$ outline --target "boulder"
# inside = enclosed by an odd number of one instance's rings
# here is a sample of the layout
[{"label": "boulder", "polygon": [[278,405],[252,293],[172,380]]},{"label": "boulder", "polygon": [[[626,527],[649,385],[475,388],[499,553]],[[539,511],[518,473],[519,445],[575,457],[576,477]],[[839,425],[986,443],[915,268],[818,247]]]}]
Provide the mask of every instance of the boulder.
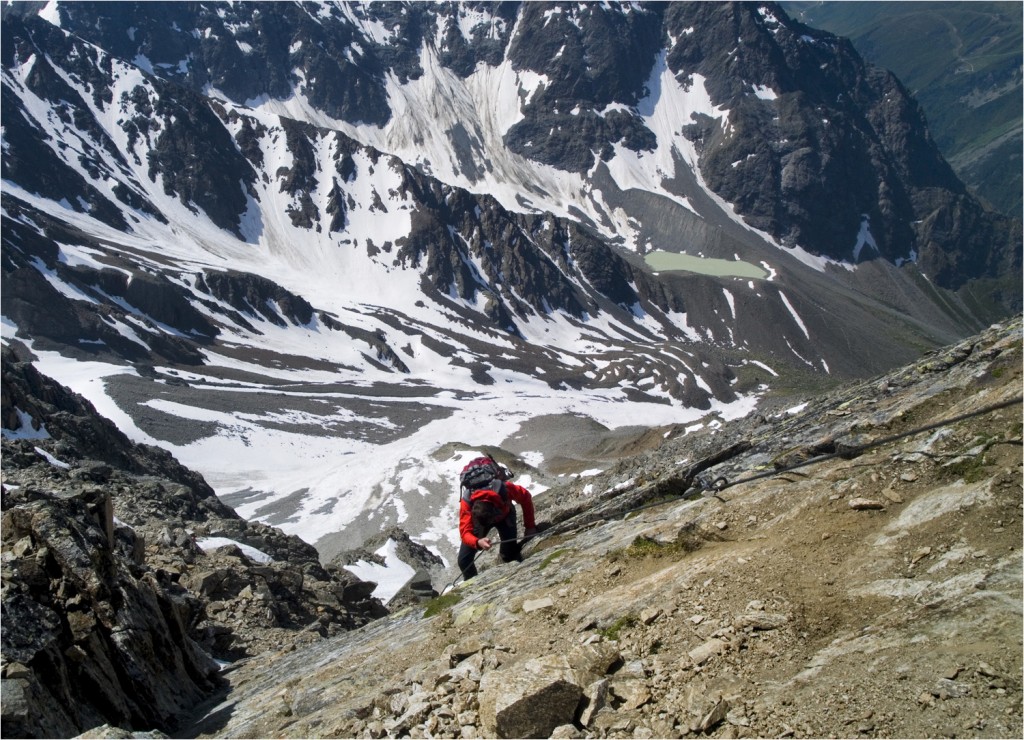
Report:
[{"label": "boulder", "polygon": [[455,667],[464,660],[483,651],[492,646],[476,636],[471,636],[451,646],[446,651],[450,657],[450,667]]},{"label": "boulder", "polygon": [[487,672],[480,682],[480,718],[485,729],[501,738],[547,738],[558,727],[572,722],[583,692],[567,659],[562,656],[546,656],[530,660],[506,670]]},{"label": "boulder", "polygon": [[706,662],[711,658],[722,653],[726,648],[726,643],[720,639],[712,638],[689,651],[689,658],[697,665],[701,665]]},{"label": "boulder", "polygon": [[524,601],[522,607],[524,613],[528,613],[554,607],[554,600],[550,597],[543,597],[543,598]]},{"label": "boulder", "polygon": [[595,715],[606,706],[608,700],[609,690],[609,682],[607,678],[603,678],[589,685],[584,692],[584,699],[580,702],[581,706],[579,717],[579,721],[582,726],[589,727],[593,721]]},{"label": "boulder", "polygon": [[570,665],[576,672],[579,680],[585,685],[606,675],[617,664],[621,664],[622,660],[621,654],[612,644],[604,642],[598,642],[578,646],[568,653],[567,659]]},{"label": "boulder", "polygon": [[626,710],[636,709],[650,701],[652,697],[646,681],[638,678],[625,678],[618,680],[612,680],[610,684],[610,690],[619,703],[617,707]]}]

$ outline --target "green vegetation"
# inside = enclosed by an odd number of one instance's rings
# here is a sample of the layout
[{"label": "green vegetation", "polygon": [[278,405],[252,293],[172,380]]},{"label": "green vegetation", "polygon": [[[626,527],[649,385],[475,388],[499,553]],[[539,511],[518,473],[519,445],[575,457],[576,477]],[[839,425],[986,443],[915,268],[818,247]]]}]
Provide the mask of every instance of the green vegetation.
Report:
[{"label": "green vegetation", "polygon": [[941,468],[943,476],[953,480],[962,479],[965,483],[970,484],[978,482],[986,478],[984,455],[973,455],[966,456]]},{"label": "green vegetation", "polygon": [[452,607],[460,602],[462,598],[462,594],[453,591],[443,595],[436,597],[427,603],[424,612],[424,617],[432,617]]},{"label": "green vegetation", "polygon": [[599,632],[605,639],[617,641],[622,631],[630,629],[637,624],[639,620],[635,615],[627,614],[617,620],[607,628]]},{"label": "green vegetation", "polygon": [[557,550],[556,550],[546,556],[539,566],[538,570],[543,570],[552,562],[557,558],[571,551],[567,548],[562,548]]},{"label": "green vegetation", "polygon": [[674,556],[697,549],[696,547],[688,547],[684,537],[672,542],[661,542],[641,535],[635,538],[629,546],[621,550],[610,552],[608,556],[611,562],[615,562],[630,559],[654,558]]},{"label": "green vegetation", "polygon": [[645,255],[645,262],[655,271],[685,271],[721,277],[736,277],[758,279],[764,279],[769,274],[763,268],[744,261],[708,258],[704,258],[686,254],[661,251],[654,251]]},{"label": "green vegetation", "polygon": [[1001,433],[995,434],[987,433],[979,434],[966,447],[978,451],[974,454],[965,454],[949,463],[940,467],[940,475],[944,478],[952,480],[960,479],[969,484],[981,481],[993,474],[988,457],[989,449],[996,445],[1007,443],[1008,439],[1013,440],[1019,439],[1022,422],[1016,422],[1011,429],[1009,437]]},{"label": "green vegetation", "polygon": [[631,558],[659,557],[676,554],[682,551],[683,549],[678,542],[660,542],[650,538],[638,535],[626,550],[625,554]]}]

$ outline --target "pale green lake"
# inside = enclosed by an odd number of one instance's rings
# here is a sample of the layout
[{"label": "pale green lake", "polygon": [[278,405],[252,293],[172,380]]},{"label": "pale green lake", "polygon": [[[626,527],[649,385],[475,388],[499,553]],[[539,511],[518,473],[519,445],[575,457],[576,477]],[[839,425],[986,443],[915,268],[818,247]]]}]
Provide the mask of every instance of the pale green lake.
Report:
[{"label": "pale green lake", "polygon": [[735,260],[696,257],[691,255],[661,251],[655,251],[645,255],[645,261],[653,269],[660,272],[665,271],[685,271],[722,277],[730,276],[757,279],[763,279],[768,276],[768,272],[762,268],[751,263]]}]

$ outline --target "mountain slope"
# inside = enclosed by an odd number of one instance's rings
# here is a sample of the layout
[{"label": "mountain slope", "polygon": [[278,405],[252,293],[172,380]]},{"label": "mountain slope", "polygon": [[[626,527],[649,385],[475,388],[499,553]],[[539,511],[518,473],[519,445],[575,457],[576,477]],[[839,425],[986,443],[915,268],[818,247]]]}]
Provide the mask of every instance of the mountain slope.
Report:
[{"label": "mountain slope", "polygon": [[[450,560],[455,544],[449,519],[451,480],[431,456],[447,446],[511,445],[519,426],[538,414],[597,423],[613,439],[616,427],[714,424],[749,413],[766,391],[836,383],[884,370],[967,334],[1019,306],[1020,224],[988,212],[965,193],[933,146],[916,108],[894,77],[863,64],[846,42],[792,23],[773,5],[346,4],[23,3],[3,9],[3,335],[50,374],[86,396],[135,440],[160,445],[203,473],[220,497],[248,517],[280,526],[333,555],[397,524]],[[520,449],[539,492],[563,475],[605,464],[600,433],[592,450]],[[684,271],[653,270],[644,259],[659,251],[688,259]]]},{"label": "mountain slope", "polygon": [[1016,3],[906,3],[896,2],[848,3],[784,2],[787,11],[806,23],[848,37],[865,59],[894,71],[920,102],[937,144],[965,184],[1005,213],[1014,217],[1022,212],[1021,146],[1022,137],[1021,64],[1024,23]]},{"label": "mountain slope", "polygon": [[[1021,732],[1021,325],[1018,319],[894,372],[811,400],[799,411],[759,423],[745,419],[716,432],[679,437],[646,455],[625,459],[605,476],[549,492],[539,517],[551,526],[530,546],[523,564],[502,564],[487,554],[480,555],[481,575],[428,605],[409,608],[339,638],[263,656],[231,673],[229,691],[206,708],[190,729],[198,737],[258,736],[635,737],[924,736],[1015,737]],[[705,472],[736,483],[718,494],[686,500],[682,472],[716,456],[719,462]],[[854,442],[879,446],[842,456],[824,452]],[[579,498],[594,505],[566,518]],[[780,470],[796,460],[809,462],[799,470]]]},{"label": "mountain slope", "polygon": [[[1016,736],[1021,729],[1021,322],[1019,318],[888,374],[811,399],[796,408],[666,439],[642,455],[626,454],[603,474],[560,486],[539,501],[540,536],[527,545],[524,563],[502,565],[487,553],[479,556],[480,576],[453,589],[450,571],[443,597],[386,615],[368,593],[372,585],[318,564],[310,546],[271,527],[242,521],[215,498],[202,479],[161,450],[132,444],[88,404],[5,351],[3,407],[4,588],[3,675],[5,733],[28,737],[158,731],[193,737],[278,736],[630,736],[842,734]],[[702,496],[689,485],[701,479],[720,483]],[[451,450],[442,465],[458,470],[459,453]]]},{"label": "mountain slope", "polygon": [[[994,249],[985,240],[944,242],[940,251],[969,253],[983,261],[941,274],[926,229],[915,234],[906,227],[934,208],[937,192],[946,191],[943,207],[977,210],[931,141],[917,107],[892,75],[864,64],[847,42],[793,22],[775,5],[682,3],[620,9],[547,3],[491,12],[492,6],[353,6],[324,3],[314,15],[300,5],[283,4],[271,11],[245,4],[230,8],[198,4],[153,17],[142,4],[119,7],[80,3],[57,7],[55,18],[67,29],[172,80],[231,101],[354,132],[357,137],[455,184],[478,183],[492,190],[511,185],[519,194],[549,210],[556,193],[595,219],[618,221],[620,236],[630,232],[577,180],[564,180],[558,173],[589,173],[597,164],[646,170],[646,189],[672,193],[673,160],[668,140],[691,167],[698,164],[707,186],[753,225],[788,246],[848,261],[866,218],[878,253],[891,260],[916,254],[939,285],[957,287],[966,278],[993,273],[982,255]],[[675,111],[678,130],[660,131],[644,113],[679,93],[686,92]],[[152,40],[171,25],[174,43]],[[724,117],[727,124],[707,129],[708,121]],[[554,166],[559,172],[546,174],[536,163]],[[253,74],[237,75],[242,62]],[[335,91],[336,79],[351,87]]]}]

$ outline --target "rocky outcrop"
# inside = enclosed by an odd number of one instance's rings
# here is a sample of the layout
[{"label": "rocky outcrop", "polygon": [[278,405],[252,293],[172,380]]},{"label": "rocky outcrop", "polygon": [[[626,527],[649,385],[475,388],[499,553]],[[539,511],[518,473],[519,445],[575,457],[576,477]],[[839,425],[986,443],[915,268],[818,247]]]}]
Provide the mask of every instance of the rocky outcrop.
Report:
[{"label": "rocky outcrop", "polygon": [[[231,516],[231,510],[219,501],[200,475],[184,467],[165,450],[150,445],[136,445],[110,422],[98,414],[91,403],[36,370],[32,364],[6,345],[2,350],[3,382],[0,391],[4,437],[35,436],[46,447],[69,464],[81,464],[90,471],[85,477],[96,477],[101,483],[109,478],[112,468],[138,475],[155,477],[187,488],[190,492],[187,515],[192,518],[211,516]],[[33,468],[38,462],[39,455],[30,445],[13,443],[5,453],[5,468],[12,470],[21,467]]]},{"label": "rocky outcrop", "polygon": [[[205,344],[218,332],[188,301],[171,279],[146,273],[115,259],[118,270],[65,264],[54,247],[53,240],[99,246],[93,239],[27,204],[10,202],[7,213],[31,220],[37,226],[29,228],[12,222],[4,231],[3,292],[4,314],[17,324],[24,336],[30,335],[44,346],[62,346],[71,356],[101,358],[114,362],[141,361],[195,365],[203,361],[195,344]],[[73,288],[61,292],[46,276],[56,277]],[[140,280],[134,288],[127,276],[134,273]],[[123,331],[123,324],[132,324],[134,334]]]},{"label": "rocky outcrop", "polygon": [[91,484],[78,491],[51,492],[22,486],[13,490],[5,485],[3,497],[3,731],[11,737],[66,737],[103,723],[130,728],[173,727],[175,717],[205,699],[218,684],[219,665],[193,638],[195,625],[203,619],[203,601],[189,592],[168,572],[144,567],[144,543],[131,528],[115,523],[111,493]]},{"label": "rocky outcrop", "polygon": [[502,738],[549,737],[557,727],[571,724],[575,716],[577,704],[583,695],[583,690],[567,659],[562,656],[547,656],[530,660],[514,670],[488,672],[481,680],[479,690],[480,716],[483,729]]},{"label": "rocky outcrop", "polygon": [[[927,115],[931,131],[947,159],[968,188],[1012,218],[1023,212],[1021,177],[1022,132],[1019,117],[1022,75],[1015,53],[1019,49],[1024,29],[1010,6],[994,6],[989,13],[971,5],[895,6],[858,8],[851,19],[848,7],[802,2],[785,5],[786,9],[805,23],[848,37],[866,60],[895,72],[913,93]],[[977,50],[1006,48],[1011,54],[988,53],[974,55],[968,60],[962,59],[962,50],[968,46]],[[922,52],[931,55],[932,63],[926,66],[918,64]],[[955,27],[958,33],[941,41],[941,34]],[[1012,117],[1018,122],[1008,129],[1004,123]],[[947,74],[934,75],[939,68]],[[1014,111],[1008,118],[1001,112]]]},{"label": "rocky outcrop", "polygon": [[140,271],[129,273],[120,270],[108,269],[96,270],[79,267],[65,268],[72,282],[80,283],[87,288],[95,287],[103,297],[121,298],[132,307],[154,320],[184,334],[204,336],[213,339],[218,333],[218,329],[189,302],[180,287],[163,275],[155,275]]},{"label": "rocky outcrop", "polygon": [[306,325],[312,320],[314,313],[312,306],[305,300],[267,279],[253,274],[245,274],[230,270],[219,272],[206,272],[197,277],[197,289],[228,304],[244,315],[269,321],[277,326],[298,325]]},{"label": "rocky outcrop", "polygon": [[5,735],[24,737],[67,737],[104,724],[131,730],[173,730],[180,714],[208,698],[221,685],[219,663],[247,658],[282,644],[301,644],[351,630],[387,613],[368,585],[343,569],[322,567],[314,547],[265,524],[244,521],[218,500],[204,480],[158,448],[133,444],[85,400],[41,374],[5,346],[3,353],[2,417],[3,421],[3,728]]},{"label": "rocky outcrop", "polygon": [[329,328],[342,331],[353,339],[366,343],[374,356],[367,358],[378,366],[394,370],[403,373],[409,373],[409,368],[401,358],[387,342],[383,332],[371,332],[361,328],[342,324],[325,314],[321,313],[318,318]]},{"label": "rocky outcrop", "polygon": [[[505,137],[506,146],[522,155],[572,172],[586,173],[596,161],[612,158],[615,143],[637,152],[653,150],[657,145],[656,137],[629,109],[644,97],[645,86],[655,61],[654,51],[662,41],[661,8],[655,4],[624,15],[612,6],[537,5],[525,2],[520,8],[521,31],[509,45],[508,56],[517,69],[531,70],[548,77],[548,81],[524,108],[524,118],[511,127]],[[606,110],[617,105],[622,106],[621,110]]]},{"label": "rocky outcrop", "polygon": [[[154,134],[148,158],[149,178],[155,181],[162,180],[164,193],[175,196],[189,210],[201,210],[219,227],[242,238],[240,221],[247,208],[247,198],[252,192],[252,184],[258,175],[235,145],[230,134],[222,125],[216,113],[202,96],[191,94],[176,94],[158,84],[152,103],[153,119],[141,125],[153,126]],[[201,167],[203,171],[202,177],[195,177]]]}]

